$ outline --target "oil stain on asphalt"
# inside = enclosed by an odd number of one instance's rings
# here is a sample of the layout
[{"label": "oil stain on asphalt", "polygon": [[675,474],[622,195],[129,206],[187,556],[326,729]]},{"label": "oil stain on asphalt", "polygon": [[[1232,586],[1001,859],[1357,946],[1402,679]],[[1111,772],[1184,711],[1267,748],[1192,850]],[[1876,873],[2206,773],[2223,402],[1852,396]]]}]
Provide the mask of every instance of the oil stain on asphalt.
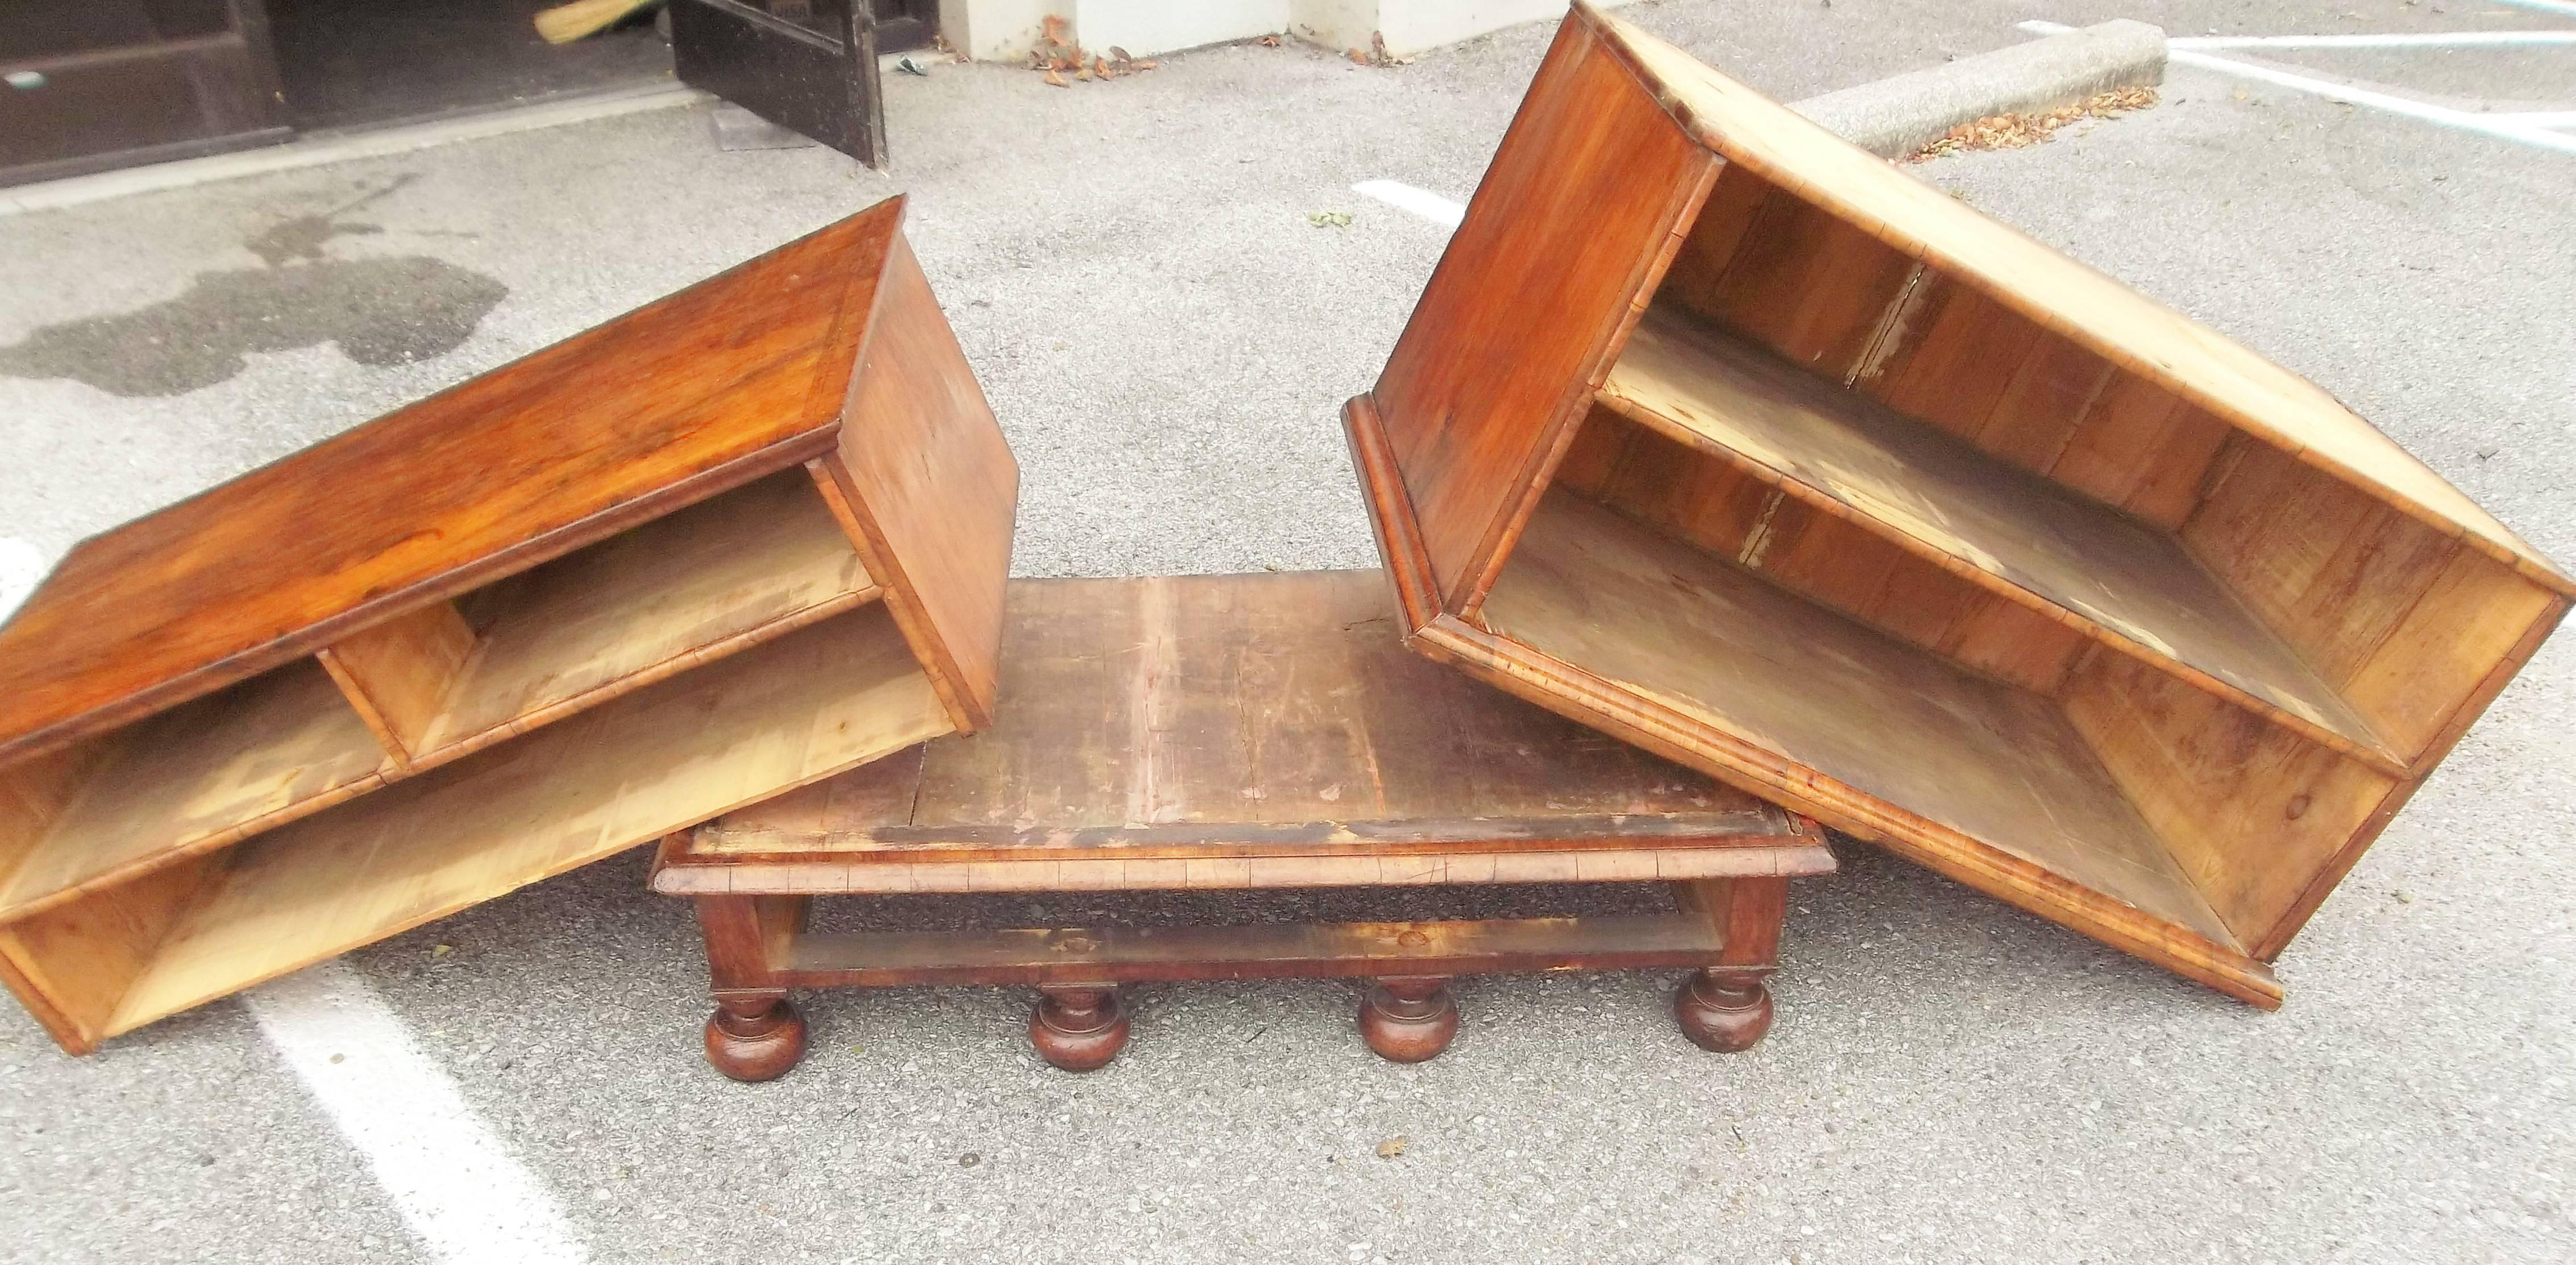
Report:
[{"label": "oil stain on asphalt", "polygon": [[69,378],[124,397],[173,396],[215,385],[242,372],[246,354],[333,343],[352,361],[374,367],[401,365],[445,354],[460,346],[509,291],[498,279],[423,254],[340,260],[323,249],[331,238],[379,233],[377,225],[341,221],[338,216],[409,183],[406,177],[334,211],[290,218],[243,244],[264,262],[261,267],[203,272],[176,298],[135,310],[39,327],[20,343],[0,348],[0,373],[25,378]]}]

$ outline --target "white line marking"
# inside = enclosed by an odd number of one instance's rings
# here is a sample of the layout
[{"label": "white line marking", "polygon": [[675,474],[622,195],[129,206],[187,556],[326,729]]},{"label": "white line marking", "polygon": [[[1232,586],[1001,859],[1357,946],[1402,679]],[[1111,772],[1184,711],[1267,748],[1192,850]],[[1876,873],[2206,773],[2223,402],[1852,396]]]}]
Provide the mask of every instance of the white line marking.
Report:
[{"label": "white line marking", "polygon": [[458,1265],[562,1265],[590,1260],[552,1196],[471,1112],[453,1081],[420,1051],[402,1022],[350,967],[333,959],[243,994],[259,1026],[340,1131],[362,1155],[406,1222],[438,1259]]},{"label": "white line marking", "polygon": [[2203,51],[2236,48],[2401,48],[2498,47],[2576,44],[2576,31],[2558,30],[2521,31],[2216,37],[2174,37],[2167,40],[2168,47]]},{"label": "white line marking", "polygon": [[306,138],[275,146],[53,181],[0,190],[0,217],[80,205],[102,200],[357,159],[397,154],[448,144],[697,103],[713,99],[694,89],[659,84],[639,89],[614,90],[563,100],[415,125]]},{"label": "white line marking", "polygon": [[2508,122],[2528,127],[2557,128],[2576,127],[2576,110],[2487,114],[2482,116],[2492,120]]},{"label": "white line marking", "polygon": [[49,570],[48,559],[42,550],[29,541],[14,537],[0,537],[0,621],[5,621],[30,594]]},{"label": "white line marking", "polygon": [[2504,3],[2532,11],[2566,17],[2576,17],[2576,3],[2571,3],[2567,0],[2500,0]]},{"label": "white line marking", "polygon": [[[2275,84],[2338,101],[2564,153],[2576,153],[2576,136],[2562,135],[2538,126],[2510,121],[2510,117],[2465,111],[2364,88],[2323,80],[2172,46],[2169,40],[2168,60],[2174,62]],[[2073,29],[2053,22],[2029,21],[2017,24],[2019,29],[2038,34],[2058,34]]]},{"label": "white line marking", "polygon": [[1463,219],[1464,205],[1440,195],[1397,181],[1380,179],[1361,182],[1352,186],[1353,190],[1452,229],[1458,228]]}]

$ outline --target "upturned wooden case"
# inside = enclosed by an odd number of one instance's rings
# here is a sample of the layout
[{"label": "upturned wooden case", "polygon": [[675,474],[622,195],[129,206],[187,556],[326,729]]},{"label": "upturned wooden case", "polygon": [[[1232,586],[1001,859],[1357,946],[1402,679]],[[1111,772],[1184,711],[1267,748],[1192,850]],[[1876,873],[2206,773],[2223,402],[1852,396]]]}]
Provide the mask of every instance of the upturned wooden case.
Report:
[{"label": "upturned wooden case", "polygon": [[1512,691],[1883,845],[2008,901],[2259,1006],[2279,1004],[2270,962],[2565,612],[2576,585],[2495,519],[2319,388],[1844,142],[1641,31],[1578,4],[1567,19],[1381,378],[1344,416],[1413,645]]},{"label": "upturned wooden case", "polygon": [[86,1052],[105,1038],[930,737],[983,725],[992,703],[1017,480],[1015,462],[900,230],[901,200],[888,201],[686,290],[76,547],[0,633],[0,977],[67,1051]]}]

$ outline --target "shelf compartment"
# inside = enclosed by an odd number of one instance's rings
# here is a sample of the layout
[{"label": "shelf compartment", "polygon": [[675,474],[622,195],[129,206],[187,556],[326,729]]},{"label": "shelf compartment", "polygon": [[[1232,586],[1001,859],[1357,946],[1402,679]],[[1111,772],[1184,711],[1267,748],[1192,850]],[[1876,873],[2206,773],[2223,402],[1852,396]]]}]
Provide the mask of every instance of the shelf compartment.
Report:
[{"label": "shelf compartment", "polygon": [[415,778],[212,857],[202,887],[154,949],[97,1034],[102,1039],[449,914],[602,857],[950,731],[950,718],[882,605],[853,611],[606,705],[515,743]]},{"label": "shelf compartment", "polygon": [[0,891],[0,922],[15,920],[328,807],[381,785],[392,765],[360,719],[314,662],[301,659],[66,751],[5,770],[19,796],[33,804],[50,800],[52,812],[23,812],[1,826],[23,831],[26,844]]},{"label": "shelf compartment", "polygon": [[337,644],[323,656],[396,754],[416,768],[434,766],[876,599],[879,591],[805,470],[791,468],[369,632]]},{"label": "shelf compartment", "polygon": [[2241,957],[2242,948],[2053,700],[1976,675],[1580,498],[1556,491],[1544,497],[1483,611],[1494,634],[1592,674],[1764,753],[1783,768],[1800,765],[1826,780],[2125,903],[2159,921],[2178,925]]},{"label": "shelf compartment", "polygon": [[1848,520],[1983,587],[2392,775],[2404,775],[2408,762],[2282,639],[2253,615],[2169,533],[1973,449],[1747,342],[1660,307],[1643,318],[1597,395],[1603,405],[1687,445],[1729,461],[1814,508]]}]

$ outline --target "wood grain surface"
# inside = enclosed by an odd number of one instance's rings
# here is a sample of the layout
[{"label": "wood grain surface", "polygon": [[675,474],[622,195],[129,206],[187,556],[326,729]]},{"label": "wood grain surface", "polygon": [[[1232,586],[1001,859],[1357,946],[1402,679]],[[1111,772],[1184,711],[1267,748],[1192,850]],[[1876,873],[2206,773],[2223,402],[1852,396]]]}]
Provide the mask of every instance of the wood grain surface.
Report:
[{"label": "wood grain surface", "polygon": [[1478,685],[1406,652],[1382,577],[1368,571],[1013,582],[1002,710],[994,726],[733,812],[665,851],[655,882],[663,892],[957,890],[1599,880],[1819,873],[1831,867],[1818,839],[1771,805]]},{"label": "wood grain surface", "polygon": [[1669,115],[1709,149],[2061,336],[2208,409],[2220,419],[2345,480],[2563,595],[2576,595],[2576,583],[2473,501],[2315,384],[1913,177],[1635,26],[1578,1],[1567,25],[1580,25],[1635,71]]},{"label": "wood grain surface", "polygon": [[1604,403],[1681,441],[1722,456],[1820,509],[1851,520],[1978,583],[2079,628],[2124,653],[2145,658],[2395,774],[2406,766],[2362,717],[2283,640],[2248,611],[2168,533],[2011,465],[1995,461],[1743,340],[1680,318],[1651,313],[1631,338],[1600,392]]},{"label": "wood grain surface", "polygon": [[1544,469],[1580,417],[1584,394],[1604,371],[1616,336],[1643,300],[1717,164],[1667,121],[1622,68],[1601,55],[1590,28],[1570,22],[1561,31],[1372,393],[1416,506],[1439,589],[1453,603],[1473,605]]},{"label": "wood grain surface", "polygon": [[0,631],[0,762],[30,754],[170,706],[306,653],[380,619],[543,560],[832,447],[882,266],[896,237],[901,201],[892,199],[709,280],[76,547]]}]

